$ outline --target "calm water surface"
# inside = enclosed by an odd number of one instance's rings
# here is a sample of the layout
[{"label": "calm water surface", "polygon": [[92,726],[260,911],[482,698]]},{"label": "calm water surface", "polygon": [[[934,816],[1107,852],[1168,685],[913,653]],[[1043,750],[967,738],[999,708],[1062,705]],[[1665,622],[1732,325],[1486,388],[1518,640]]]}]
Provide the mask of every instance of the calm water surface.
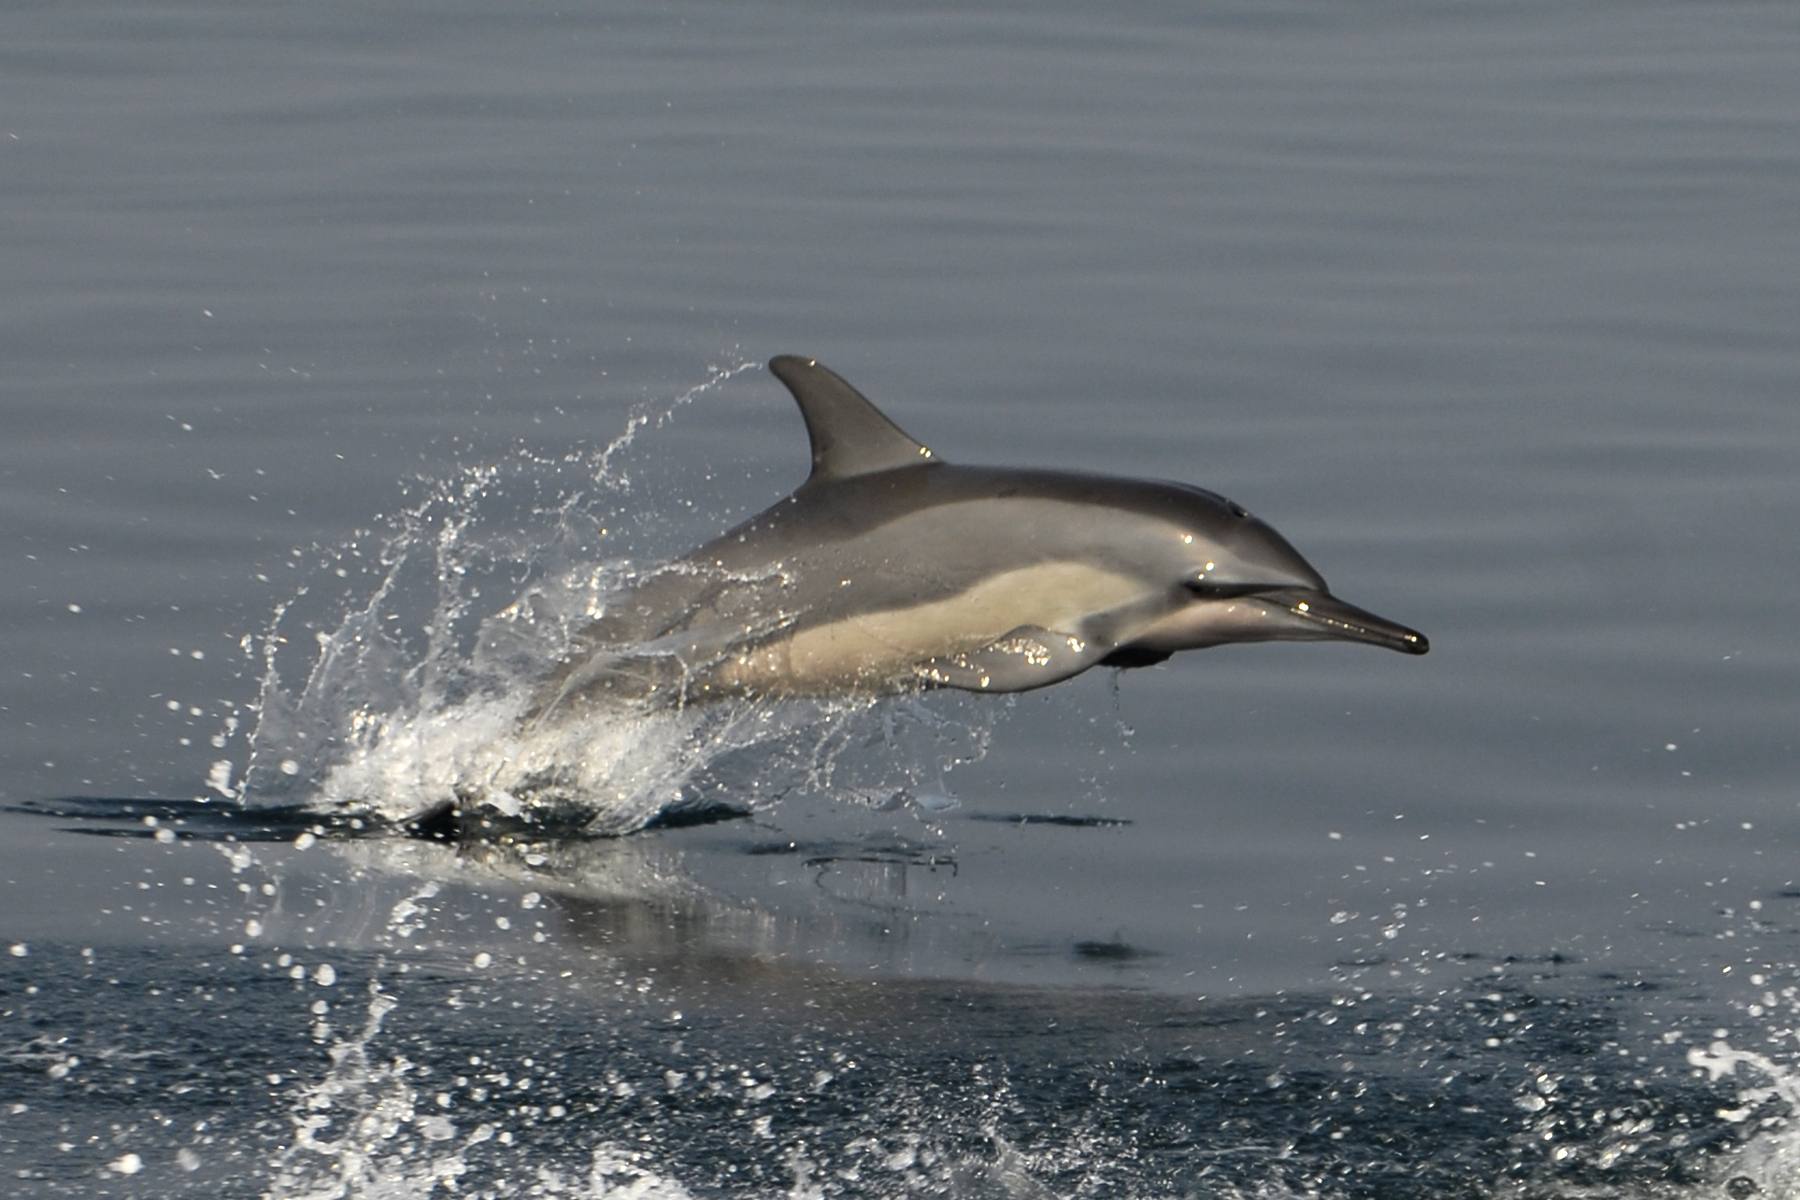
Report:
[{"label": "calm water surface", "polygon": [[[965,6],[106,5],[17,6],[0,17],[0,414],[0,1095],[0,1164],[21,1195],[1263,1196],[1783,1196],[1800,1180],[1793,1133],[1800,803],[1794,787],[1800,503],[1800,15],[1769,4]],[[1350,599],[1432,636],[1421,661],[1350,646],[1233,646],[1014,699],[933,696],[854,712],[760,714],[783,729],[630,730],[648,783],[752,815],[607,839],[407,840],[313,807],[327,742],[468,663],[454,639],[525,588],[587,562],[642,563],[689,548],[797,485],[807,456],[790,400],[756,363],[783,351],[818,356],[951,461],[1071,467],[1199,482],[1268,518]],[[482,736],[472,716],[364,768],[388,810]]]}]

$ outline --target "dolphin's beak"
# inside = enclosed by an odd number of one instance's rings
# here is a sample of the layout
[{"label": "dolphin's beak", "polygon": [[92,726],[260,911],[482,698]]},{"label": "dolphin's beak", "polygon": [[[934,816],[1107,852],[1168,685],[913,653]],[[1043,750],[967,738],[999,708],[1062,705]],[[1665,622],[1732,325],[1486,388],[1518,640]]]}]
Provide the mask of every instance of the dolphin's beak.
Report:
[{"label": "dolphin's beak", "polygon": [[1265,606],[1289,628],[1287,636],[1358,642],[1379,646],[1420,656],[1429,651],[1429,641],[1423,634],[1349,604],[1325,592],[1309,588],[1286,588],[1256,593],[1252,598]]}]

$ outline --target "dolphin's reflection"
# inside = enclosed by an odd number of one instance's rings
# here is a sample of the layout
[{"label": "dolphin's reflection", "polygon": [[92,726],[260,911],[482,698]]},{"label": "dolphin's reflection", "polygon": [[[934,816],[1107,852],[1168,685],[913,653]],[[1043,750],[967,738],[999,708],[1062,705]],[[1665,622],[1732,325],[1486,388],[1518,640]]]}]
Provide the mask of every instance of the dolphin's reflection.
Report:
[{"label": "dolphin's reflection", "polygon": [[[753,963],[829,965],[884,972],[907,971],[947,955],[965,968],[1000,952],[992,936],[926,911],[958,869],[954,846],[890,832],[812,841],[771,837],[768,830],[751,827],[729,832],[676,830],[624,839],[491,839],[445,842],[406,838],[376,838],[324,843],[345,877],[366,879],[373,888],[436,883],[435,903],[469,910],[514,908],[531,896],[531,910],[555,917],[548,936],[572,950],[590,950],[622,964],[718,972]],[[488,923],[461,919],[471,929]]]},{"label": "dolphin's reflection", "polygon": [[[1099,955],[1076,939],[1008,938],[989,923],[993,914],[958,906],[969,885],[957,841],[932,819],[871,829],[866,797],[820,795],[812,809],[793,800],[782,812],[786,830],[747,818],[648,831],[628,838],[551,837],[524,824],[476,836],[467,824],[442,837],[419,836],[368,810],[246,807],[185,800],[65,797],[18,806],[21,811],[70,823],[64,828],[91,836],[167,843],[166,853],[180,853],[184,888],[167,895],[168,915],[191,911],[195,898],[206,892],[204,919],[248,953],[326,947],[394,953],[402,963],[533,958],[534,969],[616,968],[686,974],[702,983],[787,972],[796,984],[827,969],[873,975],[1041,980],[1057,959],[1085,975]],[[1114,819],[1025,813],[981,815],[988,822],[1099,827]],[[1105,961],[1139,963],[1146,955],[1109,946]],[[133,898],[144,917],[157,891]]]}]

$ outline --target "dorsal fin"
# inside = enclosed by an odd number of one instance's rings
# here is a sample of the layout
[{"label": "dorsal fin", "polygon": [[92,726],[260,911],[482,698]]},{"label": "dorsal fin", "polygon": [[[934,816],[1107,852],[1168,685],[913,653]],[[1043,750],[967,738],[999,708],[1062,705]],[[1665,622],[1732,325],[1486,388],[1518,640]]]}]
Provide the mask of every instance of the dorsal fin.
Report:
[{"label": "dorsal fin", "polygon": [[769,360],[769,370],[790,390],[800,409],[811,440],[813,468],[808,481],[843,479],[937,460],[931,451],[896,426],[850,384],[816,361],[784,354]]}]

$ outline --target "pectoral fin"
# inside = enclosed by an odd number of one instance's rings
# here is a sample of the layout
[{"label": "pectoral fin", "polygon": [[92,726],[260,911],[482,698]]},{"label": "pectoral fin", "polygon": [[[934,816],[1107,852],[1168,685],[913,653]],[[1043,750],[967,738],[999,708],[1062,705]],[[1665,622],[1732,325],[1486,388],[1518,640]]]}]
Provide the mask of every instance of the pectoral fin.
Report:
[{"label": "pectoral fin", "polygon": [[1047,686],[1078,674],[1100,661],[1109,648],[1075,636],[1034,626],[1021,626],[981,649],[932,659],[916,668],[919,678],[929,685],[990,692],[1016,692]]}]

